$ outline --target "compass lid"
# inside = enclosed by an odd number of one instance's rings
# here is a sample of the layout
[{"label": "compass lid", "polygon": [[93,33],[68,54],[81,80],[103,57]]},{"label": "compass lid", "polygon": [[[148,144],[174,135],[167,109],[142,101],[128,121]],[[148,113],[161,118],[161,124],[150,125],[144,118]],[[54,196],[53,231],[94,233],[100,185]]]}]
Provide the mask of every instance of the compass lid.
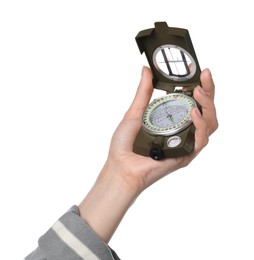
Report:
[{"label": "compass lid", "polygon": [[191,92],[196,86],[200,84],[200,69],[193,45],[189,33],[187,29],[171,27],[168,27],[167,22],[155,22],[155,26],[156,27],[140,31],[135,38],[141,54],[145,52],[149,65],[153,73],[153,86],[158,89],[164,90],[168,92],[173,92],[175,88],[184,86]]}]

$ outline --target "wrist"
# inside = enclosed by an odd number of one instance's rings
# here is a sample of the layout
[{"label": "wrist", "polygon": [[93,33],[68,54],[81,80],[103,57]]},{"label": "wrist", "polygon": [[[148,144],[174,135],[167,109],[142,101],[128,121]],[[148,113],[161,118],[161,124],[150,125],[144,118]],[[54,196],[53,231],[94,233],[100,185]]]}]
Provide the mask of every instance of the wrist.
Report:
[{"label": "wrist", "polygon": [[107,243],[110,239],[127,211],[139,194],[139,188],[135,180],[130,177],[132,176],[126,177],[126,174],[122,174],[118,168],[107,162],[103,168],[91,190],[80,204],[79,207],[81,217],[85,220],[92,229]]}]

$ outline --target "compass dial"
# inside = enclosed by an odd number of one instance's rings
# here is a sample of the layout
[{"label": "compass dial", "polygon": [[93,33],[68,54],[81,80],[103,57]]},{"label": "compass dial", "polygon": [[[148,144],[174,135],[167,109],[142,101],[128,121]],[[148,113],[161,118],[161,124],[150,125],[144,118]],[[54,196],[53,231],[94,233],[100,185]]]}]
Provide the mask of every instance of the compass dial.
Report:
[{"label": "compass dial", "polygon": [[151,134],[156,135],[163,135],[165,136],[177,133],[184,129],[191,124],[191,120],[190,113],[192,108],[196,106],[196,102],[193,98],[182,93],[173,93],[156,99],[148,106],[143,115],[143,119],[142,121],[145,131]]}]

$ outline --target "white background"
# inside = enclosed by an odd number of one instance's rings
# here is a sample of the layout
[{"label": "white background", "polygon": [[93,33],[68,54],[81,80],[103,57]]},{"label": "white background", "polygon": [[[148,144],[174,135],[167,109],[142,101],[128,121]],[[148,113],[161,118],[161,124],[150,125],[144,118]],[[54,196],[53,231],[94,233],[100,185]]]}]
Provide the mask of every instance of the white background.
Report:
[{"label": "white background", "polygon": [[202,69],[209,67],[216,84],[216,105],[220,126],[217,132],[211,136],[209,144],[191,165],[172,174],[157,183],[142,194],[126,215],[110,243],[122,259],[134,260],[149,259],[199,260],[254,259],[254,213],[253,126],[253,13],[250,1],[164,1],[160,0],[152,1],[12,1],[0,1],[0,209],[1,259],[22,259],[37,246],[37,240],[71,205],[79,203],[91,187],[105,160],[111,136],[131,102],[139,82],[142,65],[146,63],[145,57],[140,55],[135,40],[136,34],[141,30],[153,27],[155,21],[166,21],[169,26],[188,28]]}]

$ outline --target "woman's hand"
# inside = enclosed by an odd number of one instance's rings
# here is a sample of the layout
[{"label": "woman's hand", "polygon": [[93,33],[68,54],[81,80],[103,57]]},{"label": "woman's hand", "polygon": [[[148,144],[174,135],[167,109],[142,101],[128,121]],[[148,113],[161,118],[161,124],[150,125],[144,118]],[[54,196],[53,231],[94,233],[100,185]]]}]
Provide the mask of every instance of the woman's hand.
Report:
[{"label": "woman's hand", "polygon": [[176,158],[169,158],[158,161],[133,153],[133,144],[141,125],[141,120],[143,112],[149,103],[153,92],[152,79],[152,74],[150,68],[144,67],[142,71],[142,77],[134,99],[131,105],[116,130],[112,138],[107,160],[94,185],[88,194],[80,204],[79,206],[81,218],[84,218],[91,227],[105,242],[109,241],[121,220],[129,208],[141,192],[158,180],[170,173],[189,164],[207,144],[211,134],[217,129],[218,125],[214,103],[214,85],[211,74],[208,69],[201,72],[201,80],[202,88],[197,86],[194,91],[194,97],[202,108],[202,116],[198,108],[194,108],[191,112],[192,120],[196,128],[195,133],[195,146],[192,155]]},{"label": "woman's hand", "polygon": [[201,72],[201,82],[203,89],[199,86],[194,89],[194,99],[202,106],[202,116],[198,108],[194,108],[191,113],[192,120],[196,128],[195,137],[195,147],[193,152],[191,155],[178,158],[171,158],[158,161],[133,153],[133,144],[137,134],[141,126],[141,119],[143,112],[147,106],[153,93],[152,78],[152,74],[149,68],[144,67],[142,71],[142,77],[135,97],[129,109],[113,135],[108,158],[107,163],[112,165],[114,169],[120,168],[118,169],[123,178],[130,182],[130,185],[137,186],[137,191],[141,192],[151,184],[168,174],[176,170],[189,164],[207,144],[210,135],[217,129],[218,125],[214,103],[214,93],[215,89],[211,74],[208,69]]}]

